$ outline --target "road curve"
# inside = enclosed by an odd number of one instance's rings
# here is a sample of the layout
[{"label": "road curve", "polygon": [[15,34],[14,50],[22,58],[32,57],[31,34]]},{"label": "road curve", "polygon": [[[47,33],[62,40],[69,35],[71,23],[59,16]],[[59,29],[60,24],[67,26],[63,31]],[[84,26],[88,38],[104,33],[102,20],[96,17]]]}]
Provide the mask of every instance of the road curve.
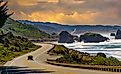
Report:
[{"label": "road curve", "polygon": [[[48,44],[43,44],[39,43],[35,45],[41,45],[42,47],[38,49],[37,50],[27,54],[21,56],[16,58],[11,61],[7,62],[4,66],[11,66],[22,67],[26,67],[22,69],[27,69],[25,70],[30,69],[38,69],[46,71],[51,71],[47,73],[48,74],[48,73],[51,74],[121,74],[119,73],[108,72],[100,71],[90,70],[82,69],[74,68],[64,67],[51,65],[44,62],[48,56],[46,53],[47,51],[54,47],[54,45]],[[34,57],[34,61],[28,61],[27,58],[28,55],[32,55]],[[6,68],[5,72],[6,71],[8,71],[10,70]],[[44,72],[41,74],[45,73],[47,72]],[[39,73],[40,72],[36,73],[39,74]],[[27,72],[25,73],[27,74]]]}]

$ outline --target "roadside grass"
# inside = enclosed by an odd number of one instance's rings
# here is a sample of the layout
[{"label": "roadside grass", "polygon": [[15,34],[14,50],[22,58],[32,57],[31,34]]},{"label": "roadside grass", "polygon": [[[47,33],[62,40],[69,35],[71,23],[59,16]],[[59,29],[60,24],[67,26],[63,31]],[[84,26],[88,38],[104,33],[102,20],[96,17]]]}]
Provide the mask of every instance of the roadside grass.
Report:
[{"label": "roadside grass", "polygon": [[[26,49],[28,50],[24,49],[23,50],[18,52],[19,51],[15,52],[7,49],[9,49],[9,47],[5,47],[2,45],[0,45],[0,50],[1,50],[0,53],[0,65],[2,65],[6,63],[6,62],[11,60],[17,57],[25,54],[36,50],[37,49],[41,47],[42,46],[35,46],[31,48]],[[1,48],[2,48],[3,49],[1,49]]]},{"label": "roadside grass", "polygon": [[53,49],[52,47],[52,49],[48,51],[48,53],[50,56],[53,55],[62,55],[62,57],[55,59],[57,60],[51,60],[56,62],[59,63],[65,63],[74,64],[89,65],[96,65],[111,66],[121,66],[121,60],[120,62],[117,58],[110,56],[112,57],[105,57],[107,56],[103,53],[97,53],[97,55],[93,56],[88,53],[84,52],[86,53],[82,52],[80,52],[76,50],[69,49],[62,45],[55,45]]}]

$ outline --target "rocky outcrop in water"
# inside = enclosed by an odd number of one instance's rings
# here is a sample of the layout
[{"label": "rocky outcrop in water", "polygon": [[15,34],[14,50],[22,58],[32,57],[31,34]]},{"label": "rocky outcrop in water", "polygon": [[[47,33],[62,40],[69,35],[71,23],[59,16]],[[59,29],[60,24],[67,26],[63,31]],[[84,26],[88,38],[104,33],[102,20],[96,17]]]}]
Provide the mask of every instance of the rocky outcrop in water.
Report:
[{"label": "rocky outcrop in water", "polygon": [[74,41],[73,36],[69,33],[66,31],[62,31],[59,35],[59,41],[57,42],[62,43],[73,43]]},{"label": "rocky outcrop in water", "polygon": [[92,43],[90,42],[94,43],[103,42],[109,40],[109,38],[105,37],[102,36],[102,35],[94,33],[85,33],[85,34],[80,36],[80,41],[84,41],[86,43]]},{"label": "rocky outcrop in water", "polygon": [[111,33],[110,36],[115,36],[115,33]]},{"label": "rocky outcrop in water", "polygon": [[121,39],[121,30],[117,30],[115,37],[115,39]]},{"label": "rocky outcrop in water", "polygon": [[75,35],[73,35],[73,38],[75,41],[79,41],[79,37]]}]

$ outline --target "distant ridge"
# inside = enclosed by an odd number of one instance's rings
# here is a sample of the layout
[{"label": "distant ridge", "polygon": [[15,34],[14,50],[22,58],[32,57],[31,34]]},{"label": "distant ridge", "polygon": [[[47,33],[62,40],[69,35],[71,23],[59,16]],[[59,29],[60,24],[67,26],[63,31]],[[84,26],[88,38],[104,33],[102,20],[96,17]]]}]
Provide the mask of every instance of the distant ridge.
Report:
[{"label": "distant ridge", "polygon": [[45,38],[49,36],[50,35],[45,32],[40,30],[34,26],[30,24],[23,24],[19,22],[14,20],[15,19],[8,18],[5,24],[2,29],[3,29],[4,33],[10,31],[15,35],[17,35],[25,37],[30,39],[34,39]]},{"label": "distant ridge", "polygon": [[59,25],[72,26],[81,26],[79,25],[86,26],[120,26],[120,24],[63,24],[51,22],[41,22],[37,21],[25,20],[15,20],[22,23],[37,23],[50,24],[55,24]]},{"label": "distant ridge", "polygon": [[114,32],[118,29],[121,29],[121,25],[120,27],[118,24],[115,24],[110,26],[109,24],[105,25],[107,24],[103,24],[99,25],[101,24],[97,24],[91,25],[93,24],[89,25],[91,24],[87,25],[88,24],[84,25],[86,24],[76,25],[64,25],[56,23],[44,22],[37,22],[26,20],[16,20],[22,23],[31,24],[37,27],[41,30],[45,31],[49,33],[53,33],[54,32],[58,33],[64,30],[71,32],[73,32],[76,27],[76,32],[75,33],[79,34],[77,33],[89,32]]}]

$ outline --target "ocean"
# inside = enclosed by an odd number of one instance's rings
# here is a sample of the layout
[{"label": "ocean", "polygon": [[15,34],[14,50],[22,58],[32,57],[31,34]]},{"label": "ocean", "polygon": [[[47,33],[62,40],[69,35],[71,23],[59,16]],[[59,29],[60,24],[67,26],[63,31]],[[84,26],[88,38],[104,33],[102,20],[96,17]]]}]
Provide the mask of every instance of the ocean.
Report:
[{"label": "ocean", "polygon": [[102,34],[102,35],[107,37],[110,38],[110,41],[106,42],[108,41],[97,43],[86,43],[82,42],[68,43],[70,44],[66,43],[63,43],[53,42],[54,44],[63,45],[68,48],[70,49],[77,50],[77,51],[90,53],[92,55],[97,55],[95,54],[101,52],[106,54],[107,57],[113,56],[114,57],[121,61],[121,39],[115,39],[114,37],[110,37],[110,35],[108,34]]}]

